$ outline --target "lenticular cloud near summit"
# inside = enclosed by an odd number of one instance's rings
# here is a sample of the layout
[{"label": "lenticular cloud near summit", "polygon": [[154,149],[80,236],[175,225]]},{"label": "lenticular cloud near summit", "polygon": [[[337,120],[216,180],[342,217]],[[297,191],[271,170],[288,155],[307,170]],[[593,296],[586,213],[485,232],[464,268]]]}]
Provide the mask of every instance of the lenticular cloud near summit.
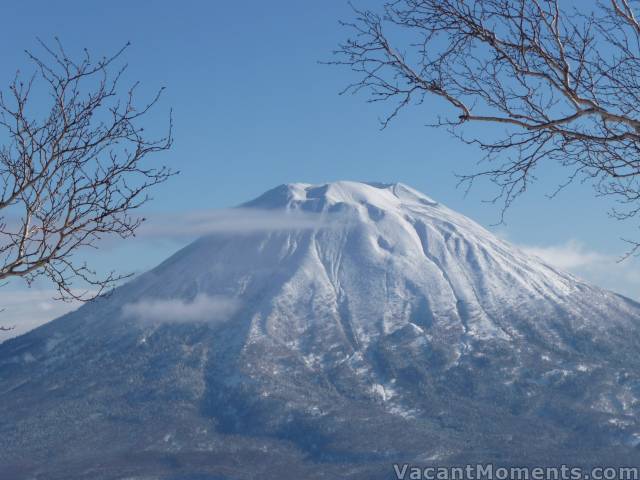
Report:
[{"label": "lenticular cloud near summit", "polygon": [[223,233],[234,234],[294,230],[304,230],[322,227],[326,227],[329,221],[328,216],[312,212],[272,210],[255,208],[234,208],[230,209],[222,209],[195,211],[178,215],[152,215],[140,229],[137,235],[143,237],[174,238],[191,238],[209,234]]}]

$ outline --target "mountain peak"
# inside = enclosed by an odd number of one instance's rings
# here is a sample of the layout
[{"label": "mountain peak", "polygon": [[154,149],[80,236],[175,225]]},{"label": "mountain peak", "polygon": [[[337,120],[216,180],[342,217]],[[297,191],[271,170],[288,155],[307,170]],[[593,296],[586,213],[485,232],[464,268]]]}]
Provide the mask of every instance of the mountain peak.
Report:
[{"label": "mountain peak", "polygon": [[337,181],[323,184],[293,183],[283,184],[268,191],[257,198],[242,205],[244,207],[270,209],[279,208],[298,209],[313,211],[325,210],[338,204],[360,205],[364,204],[371,205],[386,210],[392,210],[403,204],[420,204],[430,206],[438,206],[437,202],[418,191],[402,183],[359,182],[353,181]]},{"label": "mountain peak", "polygon": [[[300,183],[282,185],[245,204],[267,218],[282,220],[299,213],[311,222],[291,222],[291,228],[242,229],[211,234],[192,243],[155,268],[100,299],[33,331],[0,345],[0,402],[9,414],[0,423],[0,478],[85,478],[99,451],[101,463],[119,468],[117,478],[132,477],[141,464],[153,478],[178,478],[178,470],[165,475],[167,466],[200,464],[200,471],[240,478],[249,458],[264,458],[269,478],[292,477],[291,462],[307,462],[299,478],[356,478],[350,461],[370,469],[357,478],[377,478],[393,456],[417,463],[428,457],[452,464],[509,461],[524,464],[593,462],[612,465],[639,458],[640,433],[640,306],[612,293],[585,284],[512,247],[466,217],[401,184],[342,182],[315,185]],[[50,458],[60,459],[58,476],[34,467],[35,463],[50,466]],[[328,465],[348,465],[334,475],[316,472]]]}]

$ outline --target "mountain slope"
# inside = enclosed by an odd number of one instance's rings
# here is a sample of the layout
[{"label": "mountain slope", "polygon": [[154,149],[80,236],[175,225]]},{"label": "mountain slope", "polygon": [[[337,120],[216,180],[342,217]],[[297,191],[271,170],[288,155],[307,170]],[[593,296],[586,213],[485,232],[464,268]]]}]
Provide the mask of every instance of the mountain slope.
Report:
[{"label": "mountain slope", "polygon": [[273,229],[222,233],[200,238],[154,269],[112,293],[30,333],[0,345],[0,401],[9,414],[0,420],[0,463],[17,478],[109,478],[202,474],[201,478],[275,478],[295,471],[300,478],[389,478],[392,462],[601,463],[640,461],[640,410],[640,306],[628,299],[581,282],[506,244],[472,221],[406,186],[340,182],[324,185],[283,185],[240,207],[273,211],[292,222]]}]

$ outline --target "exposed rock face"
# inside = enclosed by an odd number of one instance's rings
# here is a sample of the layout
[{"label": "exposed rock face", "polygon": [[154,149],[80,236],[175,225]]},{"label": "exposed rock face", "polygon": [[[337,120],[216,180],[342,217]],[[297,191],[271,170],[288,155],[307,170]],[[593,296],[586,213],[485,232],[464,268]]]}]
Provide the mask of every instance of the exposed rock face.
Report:
[{"label": "exposed rock face", "polygon": [[274,189],[242,207],[275,211],[307,220],[267,231],[254,230],[205,236],[112,294],[0,346],[0,477],[49,479],[174,478],[392,478],[394,461],[438,465],[483,462],[510,464],[637,464],[640,460],[640,304],[586,284],[506,244],[475,223],[406,186],[339,182],[325,185],[291,184]]}]

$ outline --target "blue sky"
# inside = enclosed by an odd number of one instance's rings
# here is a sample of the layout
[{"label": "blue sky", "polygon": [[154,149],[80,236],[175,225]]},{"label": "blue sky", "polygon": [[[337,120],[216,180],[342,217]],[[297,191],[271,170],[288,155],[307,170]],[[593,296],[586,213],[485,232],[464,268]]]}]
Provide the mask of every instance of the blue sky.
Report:
[{"label": "blue sky", "polygon": [[[318,60],[328,60],[337,43],[347,35],[337,20],[351,18],[347,1],[305,2],[286,0],[272,2],[172,1],[138,2],[126,1],[92,2],[72,0],[61,2],[35,1],[9,2],[2,5],[3,24],[1,48],[0,87],[7,86],[17,69],[30,70],[23,49],[37,50],[36,36],[46,41],[57,35],[71,53],[85,47],[97,55],[109,54],[128,41],[132,43],[124,58],[129,65],[128,81],[141,80],[143,93],[150,95],[162,85],[168,89],[150,124],[151,129],[163,126],[169,107],[173,108],[175,120],[175,147],[158,159],[183,172],[153,192],[154,200],[145,211],[156,218],[237,205],[279,184],[300,181],[314,183],[341,179],[407,183],[488,227],[499,218],[499,207],[481,202],[495,193],[491,185],[478,184],[467,197],[456,186],[455,172],[470,172],[481,153],[450,138],[445,132],[424,127],[433,117],[429,104],[407,110],[385,130],[380,132],[378,120],[385,112],[385,106],[366,104],[364,97],[337,94],[352,78],[348,70],[319,64]],[[636,225],[607,218],[608,202],[594,198],[589,185],[573,185],[551,201],[544,197],[559,183],[557,167],[540,171],[540,181],[507,212],[507,224],[492,229],[512,242],[527,247],[590,280],[640,299],[640,279],[636,276],[637,260],[616,266],[614,259],[626,249],[619,237],[640,237]],[[187,240],[138,238],[125,244],[111,245],[98,256],[89,257],[100,267],[139,272],[150,268],[181,246]],[[12,306],[4,312],[18,323],[32,313],[13,294]],[[49,318],[63,310],[43,300]],[[0,297],[22,287],[14,281]],[[20,291],[25,299],[33,299],[28,292]]]}]

